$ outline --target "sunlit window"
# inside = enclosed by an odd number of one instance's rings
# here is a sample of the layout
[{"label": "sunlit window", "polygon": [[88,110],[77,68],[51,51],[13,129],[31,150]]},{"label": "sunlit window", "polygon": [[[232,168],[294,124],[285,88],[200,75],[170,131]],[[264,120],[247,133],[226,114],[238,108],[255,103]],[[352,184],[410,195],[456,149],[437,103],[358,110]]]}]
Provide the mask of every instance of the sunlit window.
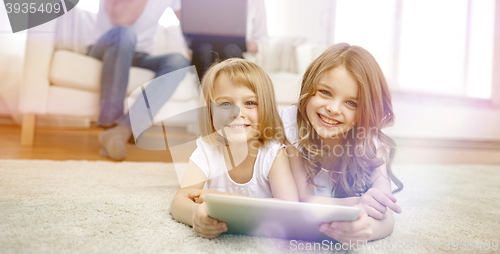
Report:
[{"label": "sunlit window", "polygon": [[404,1],[402,11],[401,36],[401,45],[399,57],[399,76],[398,83],[400,87],[409,90],[448,94],[461,95],[464,82],[466,49],[467,7],[467,0],[421,0],[417,1]]},{"label": "sunlit window", "polygon": [[335,17],[334,44],[343,41],[362,46],[372,53],[381,66],[392,88],[398,90],[479,98],[491,98],[492,78],[494,18],[495,0],[381,0],[377,1],[363,0],[336,0]]},{"label": "sunlit window", "polygon": [[491,0],[477,0],[472,2],[470,13],[471,19],[469,37],[469,46],[468,51],[467,68],[466,89],[465,94],[472,97],[485,98],[491,98],[492,89],[493,53],[494,35],[495,1]]},{"label": "sunlit window", "polygon": [[352,45],[357,45],[361,46],[370,52],[376,58],[384,73],[390,82],[393,75],[394,53],[394,26],[395,0],[379,0],[375,1],[371,0],[352,0],[350,1],[337,1],[334,32],[334,43],[346,42]]}]

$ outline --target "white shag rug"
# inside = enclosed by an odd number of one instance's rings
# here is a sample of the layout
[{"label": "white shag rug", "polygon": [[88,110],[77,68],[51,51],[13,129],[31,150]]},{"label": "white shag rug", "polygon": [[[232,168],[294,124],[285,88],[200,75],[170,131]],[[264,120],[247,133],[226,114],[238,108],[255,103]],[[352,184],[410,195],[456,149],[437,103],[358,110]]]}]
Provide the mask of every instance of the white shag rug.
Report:
[{"label": "white shag rug", "polygon": [[[150,163],[83,161],[0,160],[0,253],[267,253],[330,252],[336,247],[322,243],[292,242],[286,240],[247,236],[223,235],[211,241],[197,237],[191,228],[172,219],[169,213],[170,203],[178,187],[177,178],[172,163]],[[403,209],[403,213],[395,216],[396,224],[393,233],[386,239],[370,242],[353,253],[426,253],[433,249],[432,253],[450,252],[445,249],[454,247],[452,241],[457,241],[458,252],[463,247],[461,241],[472,241],[475,247],[467,252],[493,253],[493,241],[500,242],[500,166],[462,165],[397,165],[396,173],[405,185],[404,191],[396,195],[399,204]],[[485,241],[489,241],[491,249],[485,250]]]}]

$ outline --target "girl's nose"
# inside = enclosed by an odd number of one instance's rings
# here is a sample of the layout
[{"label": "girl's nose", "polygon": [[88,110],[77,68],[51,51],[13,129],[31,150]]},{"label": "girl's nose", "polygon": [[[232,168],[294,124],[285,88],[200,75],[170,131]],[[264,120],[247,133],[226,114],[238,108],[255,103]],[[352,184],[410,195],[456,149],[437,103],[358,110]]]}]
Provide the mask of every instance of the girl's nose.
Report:
[{"label": "girl's nose", "polygon": [[236,116],[239,118],[245,118],[246,116],[246,114],[244,110],[242,109],[240,109],[239,112],[240,113]]},{"label": "girl's nose", "polygon": [[242,115],[242,111],[241,110],[238,106],[235,106],[231,108],[231,117],[232,119],[236,119],[240,117]]},{"label": "girl's nose", "polygon": [[338,102],[330,102],[330,103],[326,105],[326,108],[329,113],[337,115],[338,114],[340,114],[340,103]]}]

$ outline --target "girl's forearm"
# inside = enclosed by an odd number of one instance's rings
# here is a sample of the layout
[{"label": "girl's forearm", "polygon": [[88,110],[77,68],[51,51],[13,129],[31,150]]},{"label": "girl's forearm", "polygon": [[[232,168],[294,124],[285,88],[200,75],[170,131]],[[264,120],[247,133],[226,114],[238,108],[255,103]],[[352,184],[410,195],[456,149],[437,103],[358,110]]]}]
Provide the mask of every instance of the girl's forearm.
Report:
[{"label": "girl's forearm", "polygon": [[222,195],[234,196],[245,197],[249,197],[247,196],[246,196],[238,194],[233,193],[225,192],[210,190],[204,190],[206,195],[210,193]]},{"label": "girl's forearm", "polygon": [[[184,190],[180,190],[174,198],[171,204],[171,208],[170,212],[173,218],[182,223],[192,226],[192,222],[193,216],[196,210],[201,203],[196,203],[191,199],[187,196],[194,190],[186,189],[182,189]],[[222,192],[210,190],[203,190],[202,189],[203,193],[199,193],[204,195],[210,193],[226,195],[234,196],[247,197],[238,194]]]},{"label": "girl's forearm", "polygon": [[370,238],[367,240],[375,240],[384,238],[391,234],[393,230],[394,226],[394,220],[393,215],[391,211],[387,211],[386,215],[388,216],[386,218],[382,220],[378,220],[371,217],[369,217],[370,221],[370,224],[372,228],[372,234]]},{"label": "girl's forearm", "polygon": [[193,201],[186,197],[178,197],[176,196],[173,200],[171,206],[170,212],[173,218],[180,222],[181,222],[190,226],[192,226],[192,220],[193,216],[196,211],[197,207],[201,204],[197,204],[193,202]]}]

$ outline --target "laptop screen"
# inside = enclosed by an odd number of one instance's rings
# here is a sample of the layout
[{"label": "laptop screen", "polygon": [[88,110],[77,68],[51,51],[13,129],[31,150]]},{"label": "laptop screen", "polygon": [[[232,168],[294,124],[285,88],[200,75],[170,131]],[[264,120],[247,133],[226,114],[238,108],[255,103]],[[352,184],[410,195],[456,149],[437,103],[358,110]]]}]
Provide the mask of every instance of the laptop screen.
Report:
[{"label": "laptop screen", "polygon": [[187,34],[221,36],[240,37],[246,37],[247,7],[247,0],[182,0],[181,15],[181,25],[182,29],[185,34]]}]

